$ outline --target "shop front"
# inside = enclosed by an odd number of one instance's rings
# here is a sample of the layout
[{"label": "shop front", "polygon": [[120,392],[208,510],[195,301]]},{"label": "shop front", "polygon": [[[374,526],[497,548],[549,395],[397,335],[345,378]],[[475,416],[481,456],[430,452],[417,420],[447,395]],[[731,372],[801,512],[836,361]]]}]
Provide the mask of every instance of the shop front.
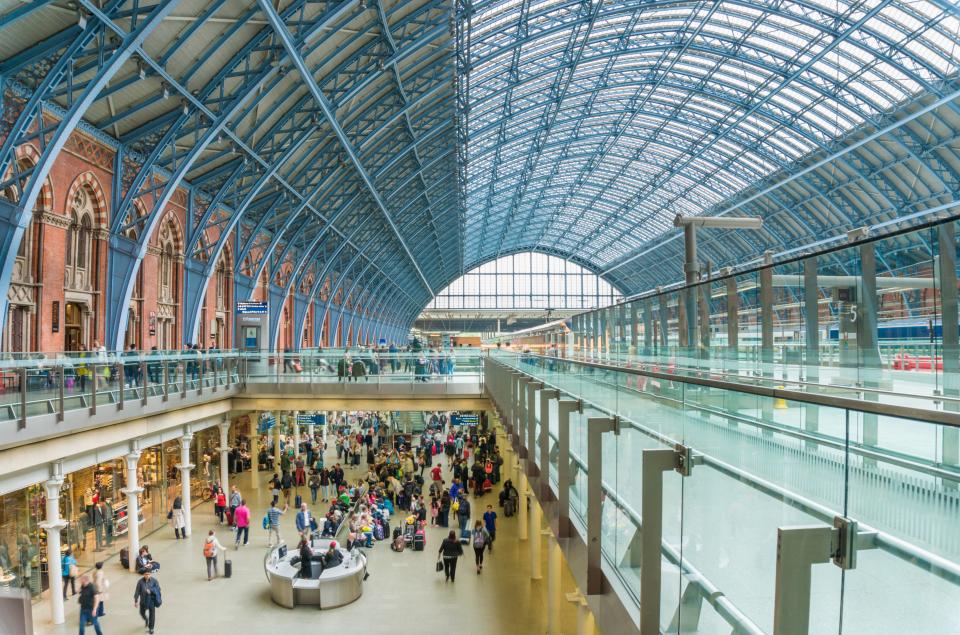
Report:
[{"label": "shop front", "polygon": [[[61,532],[61,555],[70,548],[81,572],[92,569],[96,563],[118,555],[120,550],[128,545],[130,523],[138,522],[141,545],[148,535],[168,525],[167,512],[181,491],[180,444],[179,440],[171,440],[142,450],[136,466],[136,480],[139,490],[139,516],[134,522],[128,511],[127,496],[123,491],[127,482],[127,463],[122,457],[65,474],[59,498],[60,515],[66,525]],[[46,494],[40,483],[0,496],[0,587],[22,587],[28,589],[35,603],[49,587],[46,553],[46,533],[41,527],[46,515]],[[208,476],[197,470],[197,477],[191,479],[192,507],[210,500],[210,482],[217,477],[218,431],[216,427],[195,433],[190,455],[198,468],[206,464]]]},{"label": "shop front", "polygon": [[48,588],[44,533],[38,526],[45,516],[43,488],[36,485],[0,497],[0,587],[19,587],[28,588],[32,597],[37,600],[44,589]]}]

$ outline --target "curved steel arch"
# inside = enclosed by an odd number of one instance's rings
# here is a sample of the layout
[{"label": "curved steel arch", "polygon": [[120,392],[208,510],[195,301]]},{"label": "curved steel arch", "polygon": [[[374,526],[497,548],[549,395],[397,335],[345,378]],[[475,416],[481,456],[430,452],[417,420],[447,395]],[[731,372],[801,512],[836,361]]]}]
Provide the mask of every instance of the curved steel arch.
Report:
[{"label": "curved steel arch", "polygon": [[[177,2],[167,0],[145,8],[130,0],[78,1],[88,19],[83,27],[49,2],[30,3],[0,14],[0,29],[15,52],[0,61],[0,98],[9,117],[0,149],[0,176],[25,194],[0,228],[0,280],[9,283],[10,264],[37,191],[71,132],[80,127],[115,151],[107,294],[109,340],[121,342],[132,284],[160,216],[179,193],[187,193],[185,310],[198,306],[226,240],[234,241],[236,298],[250,289],[245,262],[257,252],[256,275],[290,263],[293,272],[281,288],[270,282],[270,294],[294,297],[295,323],[304,319],[326,277],[333,294],[356,292],[361,311],[348,320],[380,324],[388,311],[400,330],[443,284],[488,258],[530,249],[558,255],[604,275],[625,292],[672,279],[678,246],[668,222],[672,212],[764,215],[768,226],[756,235],[733,233],[704,250],[715,263],[736,263],[760,251],[881,219],[938,209],[960,197],[960,95],[953,78],[960,61],[959,36],[948,28],[960,9],[950,0],[883,0],[826,7],[804,0],[776,4],[759,0],[644,0],[543,3],[488,0],[470,4],[429,0],[311,3],[294,0],[278,13],[267,0],[239,0],[225,23],[222,0],[189,6],[193,20],[176,29],[158,29]],[[36,146],[42,160],[23,171],[11,159],[27,143]],[[14,28],[28,16],[46,31],[32,43]],[[321,270],[325,273],[305,296],[300,284]],[[37,126],[42,111],[52,114],[49,125]]]},{"label": "curved steel arch", "polygon": [[[517,242],[518,228],[541,227],[535,246],[551,245],[569,253],[586,252],[604,266],[622,256],[624,232],[642,231],[644,220],[633,211],[649,195],[652,214],[663,214],[680,195],[697,197],[689,188],[680,187],[671,195],[665,185],[688,172],[687,183],[698,182],[691,161],[725,138],[744,137],[730,145],[761,153],[768,134],[786,131],[785,138],[803,139],[801,160],[811,152],[825,152],[836,139],[836,123],[807,118],[818,102],[830,103],[877,128],[891,108],[876,100],[883,94],[942,96],[943,59],[957,60],[957,55],[941,48],[930,60],[897,44],[896,38],[873,27],[905,6],[892,0],[872,4],[856,14],[837,15],[832,22],[818,20],[813,13],[798,16],[798,7],[743,1],[729,3],[667,2],[622,3],[599,10],[605,27],[582,42],[575,37],[579,28],[593,24],[593,15],[584,16],[576,4],[542,6],[536,15],[526,15],[527,4],[477,3],[471,24],[479,30],[470,38],[471,100],[469,167],[487,173],[470,187],[468,226],[482,231],[467,245],[469,263],[487,251],[494,254]],[[623,135],[642,134],[632,122],[639,112],[660,118],[667,126],[701,127],[699,142],[681,145],[682,156],[645,184],[634,185],[620,178],[622,170],[603,177],[605,158],[635,151],[621,143]],[[843,192],[827,202],[834,215],[831,229],[867,216],[872,205],[894,210],[915,203],[902,190],[889,160],[878,165],[865,148],[862,156],[836,159],[870,191],[873,200],[842,200]],[[697,126],[679,123],[688,113],[649,111],[643,103],[668,102],[667,90],[701,95],[699,103],[742,102],[731,109],[723,107],[711,129],[702,117]],[[628,191],[623,203],[583,239],[551,243],[575,228],[579,209],[594,211],[601,191]],[[754,32],[760,23],[777,24],[785,16],[826,37],[811,53],[799,58],[804,46],[818,36]],[[855,50],[867,60],[859,72],[843,69],[850,87],[836,85],[825,61],[835,48],[839,59],[851,59]],[[957,7],[944,1],[913,35],[922,47],[931,47],[938,17],[957,13]],[[766,164],[786,175],[796,170],[797,154],[788,161],[783,147],[772,146]],[[741,5],[757,16],[733,25],[723,22],[724,34],[712,26],[712,16],[736,11]],[[935,163],[924,158],[923,143],[909,145],[897,134],[892,141],[915,163]],[[728,190],[696,204],[700,214],[735,197],[739,192]],[[954,191],[941,164],[927,168],[944,196]],[[549,99],[551,86],[564,74],[572,74],[570,86],[557,104]],[[763,74],[733,84],[727,66],[753,67]],[[737,181],[740,192],[769,175],[769,167]],[[520,77],[493,71],[493,63],[510,69],[525,62],[531,70]],[[587,154],[591,145],[583,133],[601,141],[591,160],[574,155],[579,143]],[[733,162],[708,180],[719,183],[743,169]],[[900,75],[874,92],[868,83],[886,72]],[[770,133],[743,125],[755,117],[768,119]],[[667,6],[679,26],[665,27],[661,10]],[[619,114],[598,104],[595,97],[602,93]],[[571,58],[570,38],[587,51]],[[563,141],[545,138],[551,127],[562,131]],[[671,141],[655,130],[652,136],[666,147]],[[766,241],[780,242],[787,238],[768,231]],[[802,9],[824,15],[824,9],[809,4]],[[577,193],[580,185],[590,183],[590,194]],[[506,121],[513,126],[511,136],[502,136]],[[558,198],[549,194],[552,188],[566,192]],[[531,155],[542,157],[541,165],[531,164]],[[615,161],[623,171],[632,161]],[[516,30],[525,21],[536,28]],[[551,112],[549,126],[543,124],[546,112]],[[670,226],[662,221],[655,234]],[[768,89],[752,95],[765,82]]]}]

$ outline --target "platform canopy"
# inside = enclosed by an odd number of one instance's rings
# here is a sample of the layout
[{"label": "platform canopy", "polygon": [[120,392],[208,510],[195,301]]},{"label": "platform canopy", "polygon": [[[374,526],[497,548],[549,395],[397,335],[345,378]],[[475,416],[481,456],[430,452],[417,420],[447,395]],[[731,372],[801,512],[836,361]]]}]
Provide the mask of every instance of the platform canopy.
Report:
[{"label": "platform canopy", "polygon": [[297,304],[346,298],[398,323],[410,324],[438,292],[468,270],[504,255],[533,250],[563,257],[602,275],[627,295],[680,279],[682,242],[671,223],[675,215],[726,214],[764,216],[763,231],[713,233],[701,241],[701,255],[715,265],[742,263],[767,249],[782,250],[865,225],[954,213],[960,190],[960,84],[960,18],[955,0],[774,1],[596,0],[348,0],[321,2],[258,0],[87,0],[23,2],[0,0],[0,186],[6,238],[0,242],[0,283],[7,288],[20,235],[47,186],[51,167],[76,129],[116,150],[109,220],[108,322],[116,333],[149,242],[171,200],[189,208],[184,232],[184,311],[197,310],[216,265],[229,252],[240,300],[269,269],[272,298],[297,293]]}]

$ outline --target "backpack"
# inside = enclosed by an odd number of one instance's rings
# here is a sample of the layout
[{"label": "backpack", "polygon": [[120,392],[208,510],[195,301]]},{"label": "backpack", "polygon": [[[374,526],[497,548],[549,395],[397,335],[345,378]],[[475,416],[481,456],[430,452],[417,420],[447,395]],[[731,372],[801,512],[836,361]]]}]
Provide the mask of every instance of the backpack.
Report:
[{"label": "backpack", "polygon": [[473,537],[473,547],[477,549],[482,549],[485,545],[485,530],[479,530],[474,532]]},{"label": "backpack", "polygon": [[215,557],[216,553],[216,549],[215,545],[212,541],[208,541],[204,543],[203,549],[203,553],[204,557],[209,558]]},{"label": "backpack", "polygon": [[270,522],[269,515],[265,515],[262,522],[263,529],[265,530],[269,529],[270,525]]}]

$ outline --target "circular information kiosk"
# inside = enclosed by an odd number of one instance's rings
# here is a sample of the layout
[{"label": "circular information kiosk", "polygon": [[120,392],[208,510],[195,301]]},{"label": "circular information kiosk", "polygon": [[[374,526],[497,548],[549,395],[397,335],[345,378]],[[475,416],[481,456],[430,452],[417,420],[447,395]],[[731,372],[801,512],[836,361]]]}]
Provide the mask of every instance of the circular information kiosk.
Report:
[{"label": "circular information kiosk", "polygon": [[272,600],[278,605],[290,608],[300,605],[310,605],[325,609],[333,608],[353,602],[362,595],[363,580],[366,574],[366,556],[357,549],[351,551],[338,547],[343,562],[333,567],[324,567],[324,555],[327,551],[332,540],[313,538],[310,545],[315,555],[311,558],[309,576],[300,576],[303,569],[298,550],[289,550],[285,543],[273,548],[267,554],[264,561],[265,573],[270,584]]}]

